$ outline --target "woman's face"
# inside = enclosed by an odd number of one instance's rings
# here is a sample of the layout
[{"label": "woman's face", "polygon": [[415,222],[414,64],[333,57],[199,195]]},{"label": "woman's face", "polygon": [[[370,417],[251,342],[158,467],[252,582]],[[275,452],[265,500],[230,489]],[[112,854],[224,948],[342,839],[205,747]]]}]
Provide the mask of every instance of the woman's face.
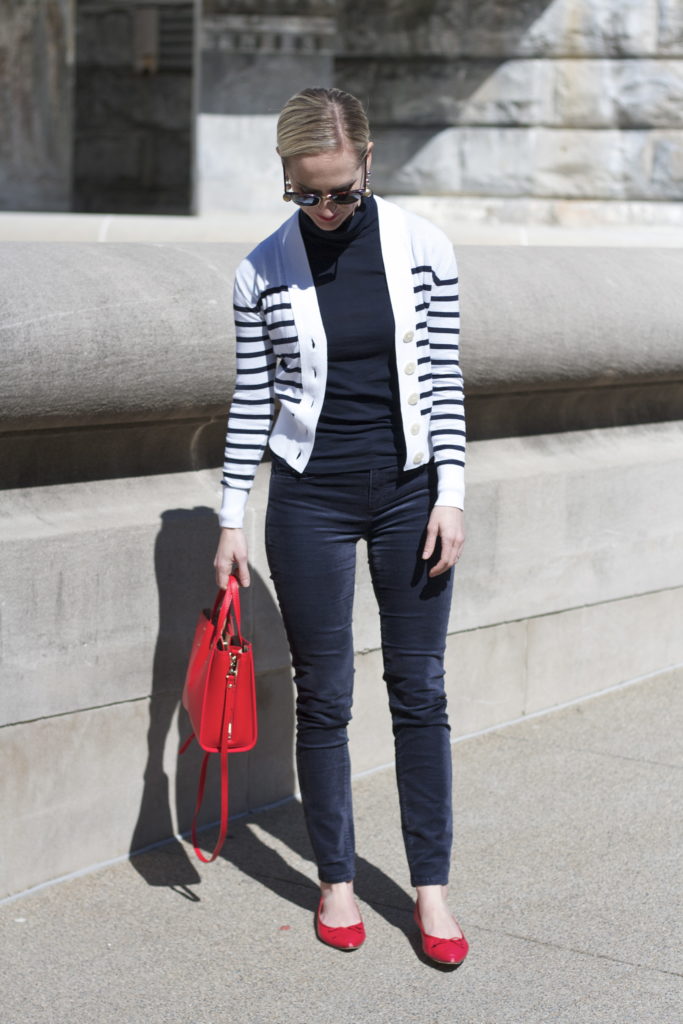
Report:
[{"label": "woman's face", "polygon": [[[316,154],[291,157],[285,161],[285,170],[294,192],[315,193],[325,197],[328,193],[362,188],[364,176],[364,161],[359,162],[357,152],[346,145],[335,151],[326,151]],[[299,207],[322,230],[334,230],[352,215],[359,204],[343,205],[335,205],[331,199],[326,199],[312,207]],[[370,145],[367,158],[367,167],[370,168],[372,143]]]}]

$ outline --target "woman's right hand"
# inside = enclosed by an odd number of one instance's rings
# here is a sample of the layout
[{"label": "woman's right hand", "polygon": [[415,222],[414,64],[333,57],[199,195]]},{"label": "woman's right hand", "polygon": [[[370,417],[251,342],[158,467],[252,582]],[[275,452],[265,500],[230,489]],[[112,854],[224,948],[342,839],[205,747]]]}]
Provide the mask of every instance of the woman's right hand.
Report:
[{"label": "woman's right hand", "polygon": [[250,585],[250,578],[247,559],[247,545],[244,531],[239,528],[222,528],[214,563],[216,582],[219,589],[227,588],[229,577],[235,566],[235,573],[241,586],[246,587]]}]

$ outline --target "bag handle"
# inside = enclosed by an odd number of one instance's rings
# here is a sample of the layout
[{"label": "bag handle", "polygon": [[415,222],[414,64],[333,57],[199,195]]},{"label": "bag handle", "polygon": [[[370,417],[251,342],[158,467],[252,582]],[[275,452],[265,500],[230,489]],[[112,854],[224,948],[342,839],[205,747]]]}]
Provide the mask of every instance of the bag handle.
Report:
[{"label": "bag handle", "polygon": [[[239,585],[236,577],[231,574],[229,578],[227,588],[218,592],[211,617],[215,624],[214,644],[223,637],[228,620],[232,619],[235,628],[230,633],[236,635],[241,646],[243,642],[241,630],[241,612],[239,590]],[[214,619],[219,603],[218,617]]]}]

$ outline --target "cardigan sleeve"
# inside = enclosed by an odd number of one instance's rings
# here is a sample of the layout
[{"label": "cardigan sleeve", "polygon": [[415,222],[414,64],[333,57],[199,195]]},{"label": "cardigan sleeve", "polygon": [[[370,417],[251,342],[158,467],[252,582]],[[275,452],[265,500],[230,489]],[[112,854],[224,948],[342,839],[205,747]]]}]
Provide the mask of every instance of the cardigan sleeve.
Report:
[{"label": "cardigan sleeve", "polygon": [[463,379],[459,362],[460,313],[459,308],[459,285],[457,264],[450,241],[443,235],[432,265],[432,285],[427,315],[427,324],[431,359],[433,396],[430,431],[438,477],[438,493],[436,504],[463,509],[465,489],[464,474],[466,440]]},{"label": "cardigan sleeve", "polygon": [[274,378],[276,361],[267,328],[253,266],[246,260],[238,267],[234,283],[233,302],[236,342],[236,381],[228,418],[222,483],[223,493],[219,520],[221,527],[242,527],[248,495],[267,443],[274,416]]}]

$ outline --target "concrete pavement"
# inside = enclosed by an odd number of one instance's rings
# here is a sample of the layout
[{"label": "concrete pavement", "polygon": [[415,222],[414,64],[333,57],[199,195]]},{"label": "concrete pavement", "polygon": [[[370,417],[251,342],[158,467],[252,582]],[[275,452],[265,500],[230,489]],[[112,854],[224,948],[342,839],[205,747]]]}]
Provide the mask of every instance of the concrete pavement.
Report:
[{"label": "concrete pavement", "polygon": [[317,943],[312,925],[317,889],[299,804],[294,801],[234,822],[221,859],[205,868],[186,843],[176,843],[10,901],[0,907],[2,1018],[4,1024],[144,1024],[403,1024],[677,1024],[683,1019],[682,848],[683,715],[682,678],[679,669],[454,745],[455,837],[452,901],[472,948],[467,961],[455,971],[430,965],[419,952],[399,827],[393,770],[387,769],[356,779],[354,791],[359,859],[357,890],[369,936],[363,949],[346,955]]}]

